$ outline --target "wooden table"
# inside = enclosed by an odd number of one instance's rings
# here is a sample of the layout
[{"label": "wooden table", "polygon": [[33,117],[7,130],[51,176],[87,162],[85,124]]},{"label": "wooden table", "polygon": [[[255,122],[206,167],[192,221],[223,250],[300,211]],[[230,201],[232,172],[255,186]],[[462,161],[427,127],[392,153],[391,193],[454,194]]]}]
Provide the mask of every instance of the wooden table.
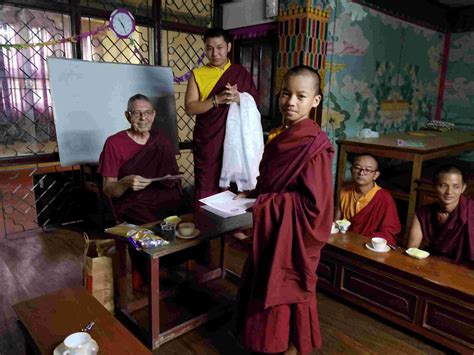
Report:
[{"label": "wooden table", "polygon": [[370,239],[347,231],[347,234],[336,234],[331,236],[328,243],[322,251],[321,258],[317,273],[319,277],[318,288],[345,299],[423,336],[461,353],[474,353],[474,271],[462,266],[451,263],[434,256],[419,260],[409,257],[402,248],[385,253],[375,253],[364,247]]},{"label": "wooden table", "polygon": [[[225,234],[234,230],[242,228],[252,227],[252,215],[248,213],[228,218],[222,218],[202,209],[193,214],[181,216],[183,222],[192,221],[200,231],[200,235],[193,239],[184,240],[178,238],[167,246],[140,251],[146,259],[149,278],[149,288],[147,297],[144,301],[130,302],[127,297],[127,280],[126,257],[127,241],[123,238],[111,235],[117,240],[120,267],[119,276],[119,288],[116,295],[116,312],[127,319],[144,336],[146,341],[153,350],[162,344],[177,337],[182,334],[195,328],[212,318],[221,314],[224,310],[228,310],[228,305],[220,305],[206,312],[183,323],[178,324],[164,332],[160,331],[160,300],[164,297],[160,288],[160,259],[191,248],[214,238],[221,238],[220,249],[220,260],[219,267],[209,272],[201,278],[201,282],[207,281],[218,278],[235,278],[232,272],[225,267]],[[141,327],[131,314],[139,309],[147,309],[148,328]]]},{"label": "wooden table", "polygon": [[19,324],[25,336],[27,353],[53,354],[54,350],[69,334],[80,331],[89,321],[94,321],[95,325],[90,333],[99,345],[99,354],[152,354],[149,350],[135,337],[83,287],[64,289],[16,304],[13,307],[19,318]]},{"label": "wooden table", "polygon": [[[357,138],[351,138],[336,141],[339,145],[338,158],[336,189],[337,200],[339,200],[340,192],[343,185],[348,153],[369,153],[377,157],[390,158],[411,161],[412,163],[411,176],[408,193],[395,192],[394,197],[401,198],[408,201],[407,218],[404,225],[409,228],[414,214],[417,198],[416,182],[421,176],[423,162],[437,158],[457,154],[474,149],[474,131],[459,131],[441,132],[421,131],[425,136],[412,135],[408,133],[396,133],[384,135],[378,138],[369,138],[365,139]],[[420,148],[398,146],[397,141],[399,139],[410,141],[422,142],[424,147]]]}]

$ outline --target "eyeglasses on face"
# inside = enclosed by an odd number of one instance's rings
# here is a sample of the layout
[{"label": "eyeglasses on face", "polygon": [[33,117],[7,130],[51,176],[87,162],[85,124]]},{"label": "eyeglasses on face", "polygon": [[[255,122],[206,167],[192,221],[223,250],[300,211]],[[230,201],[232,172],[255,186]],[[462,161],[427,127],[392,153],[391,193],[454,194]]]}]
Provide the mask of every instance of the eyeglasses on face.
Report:
[{"label": "eyeglasses on face", "polygon": [[359,166],[354,166],[350,168],[354,173],[358,173],[360,172],[365,175],[366,174],[370,174],[375,172],[377,170],[375,170],[368,168],[363,168]]},{"label": "eyeglasses on face", "polygon": [[148,118],[152,117],[155,112],[154,110],[138,111],[140,110],[135,110],[131,111],[128,111],[131,117],[134,118],[138,118],[142,116]]}]

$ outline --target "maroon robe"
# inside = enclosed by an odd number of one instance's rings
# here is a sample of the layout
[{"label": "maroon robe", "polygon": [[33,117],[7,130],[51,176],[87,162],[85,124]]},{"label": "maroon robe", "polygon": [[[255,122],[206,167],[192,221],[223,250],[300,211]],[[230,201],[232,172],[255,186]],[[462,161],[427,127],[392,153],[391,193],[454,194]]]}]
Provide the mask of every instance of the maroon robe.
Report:
[{"label": "maroon robe", "polygon": [[304,354],[321,345],[316,299],[316,270],[319,262],[320,252],[330,235],[333,206],[332,159],[334,150],[325,133],[311,120],[307,119],[289,128],[275,138],[265,147],[256,188],[258,196],[253,208],[254,231],[253,250],[247,261],[242,285],[239,294],[239,311],[237,317],[237,330],[240,334],[245,347],[258,352],[281,352],[287,350],[289,341],[293,342],[300,353]]},{"label": "maroon robe", "polygon": [[[219,182],[222,166],[224,137],[229,106],[223,104],[213,108],[207,112],[196,116],[196,121],[193,134],[193,145],[195,188],[194,197],[194,207],[200,206],[199,200],[219,192]],[[253,96],[258,104],[258,95],[252,77],[245,68],[237,64],[232,64],[223,74],[212,90],[209,96],[217,95],[224,90],[227,83],[233,85],[237,84],[238,92],[245,92]]]},{"label": "maroon robe", "polygon": [[447,220],[443,223],[439,222],[437,216],[440,209],[438,203],[431,204],[420,207],[417,211],[417,216],[420,223],[423,237],[423,244],[428,250],[434,254],[445,257],[457,263],[464,263],[474,267],[474,199],[470,197],[461,196],[458,206],[451,212]]},{"label": "maroon robe", "polygon": [[[124,194],[117,198],[112,199],[115,214],[119,221],[126,221],[130,223],[142,224],[151,222],[170,214],[174,214],[180,205],[181,199],[181,180],[165,180],[158,182],[153,182],[143,190],[135,191],[128,189]],[[117,180],[129,175],[139,175],[146,178],[154,178],[169,175],[177,175],[179,171],[174,153],[174,147],[167,137],[159,131],[152,131],[146,144],[136,153],[119,167]],[[107,154],[113,150],[106,145],[100,161],[107,159]],[[117,150],[121,147],[115,147]]]},{"label": "maroon robe", "polygon": [[395,202],[389,191],[381,188],[374,196],[367,206],[366,206],[350,219],[351,224],[349,228],[350,231],[372,238],[373,237],[381,237],[387,240],[388,244],[397,245],[397,235],[401,232],[401,227]]}]

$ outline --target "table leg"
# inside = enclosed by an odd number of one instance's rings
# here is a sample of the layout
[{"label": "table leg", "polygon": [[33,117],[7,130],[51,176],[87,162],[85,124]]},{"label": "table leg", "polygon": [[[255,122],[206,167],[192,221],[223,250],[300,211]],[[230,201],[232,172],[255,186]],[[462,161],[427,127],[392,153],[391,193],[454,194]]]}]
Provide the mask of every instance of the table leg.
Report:
[{"label": "table leg", "polygon": [[127,254],[127,243],[119,239],[116,239],[116,243],[118,258],[118,287],[116,287],[117,294],[115,298],[116,302],[115,308],[122,310],[126,308],[127,302],[127,268],[126,264]]},{"label": "table leg", "polygon": [[340,193],[344,181],[346,164],[347,160],[347,152],[343,144],[342,146],[342,143],[339,147],[338,154],[338,162],[336,176],[337,176],[336,185],[336,201],[340,201]]},{"label": "table leg", "polygon": [[219,266],[221,270],[221,277],[224,278],[226,277],[226,236],[224,233],[220,239],[220,264]]},{"label": "table leg", "polygon": [[149,257],[148,259],[149,279],[150,281],[148,293],[149,316],[148,320],[149,324],[149,333],[151,337],[151,348],[154,349],[160,347],[160,319],[159,304],[160,300],[159,279],[159,258],[155,258]]},{"label": "table leg", "polygon": [[35,355],[40,353],[39,349],[35,346],[35,343],[32,337],[24,325],[22,321],[18,320],[17,321],[18,326],[22,333],[24,338],[25,352],[26,355]]},{"label": "table leg", "polygon": [[411,179],[410,183],[409,200],[407,214],[407,218],[406,222],[405,231],[408,231],[411,225],[414,216],[417,198],[416,182],[421,176],[422,167],[423,161],[423,156],[416,154],[413,159]]}]

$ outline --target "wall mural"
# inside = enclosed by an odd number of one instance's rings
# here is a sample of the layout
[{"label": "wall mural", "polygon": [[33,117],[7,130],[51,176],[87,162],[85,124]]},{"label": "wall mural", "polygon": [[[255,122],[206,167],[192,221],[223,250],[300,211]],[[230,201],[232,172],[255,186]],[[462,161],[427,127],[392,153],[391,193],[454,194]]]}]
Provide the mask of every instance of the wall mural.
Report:
[{"label": "wall mural", "polygon": [[430,119],[434,118],[436,104],[441,56],[444,35],[434,31],[397,19],[346,0],[331,0],[332,9],[329,24],[324,107],[323,116],[323,125],[333,141],[340,138],[355,137],[361,128],[370,128],[382,134],[395,131],[401,132],[417,129]]},{"label": "wall mural", "polygon": [[458,128],[465,129],[473,129],[474,123],[474,72],[473,68],[474,62],[474,32],[468,33],[456,33],[452,34],[451,39],[450,53],[446,79],[442,119],[454,123]]}]

